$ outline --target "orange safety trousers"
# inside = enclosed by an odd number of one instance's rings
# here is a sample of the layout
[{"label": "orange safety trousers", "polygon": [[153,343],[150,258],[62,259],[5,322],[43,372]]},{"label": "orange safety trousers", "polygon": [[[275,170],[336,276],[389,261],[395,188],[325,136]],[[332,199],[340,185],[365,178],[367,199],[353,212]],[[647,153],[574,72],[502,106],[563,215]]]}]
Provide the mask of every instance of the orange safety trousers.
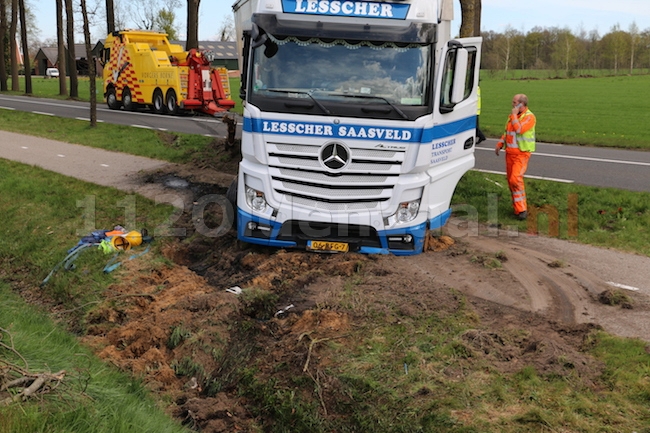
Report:
[{"label": "orange safety trousers", "polygon": [[527,211],[527,205],[525,188],[524,183],[524,175],[526,171],[531,154],[531,152],[524,152],[516,148],[506,148],[506,170],[507,178],[512,197],[512,202],[515,214]]}]

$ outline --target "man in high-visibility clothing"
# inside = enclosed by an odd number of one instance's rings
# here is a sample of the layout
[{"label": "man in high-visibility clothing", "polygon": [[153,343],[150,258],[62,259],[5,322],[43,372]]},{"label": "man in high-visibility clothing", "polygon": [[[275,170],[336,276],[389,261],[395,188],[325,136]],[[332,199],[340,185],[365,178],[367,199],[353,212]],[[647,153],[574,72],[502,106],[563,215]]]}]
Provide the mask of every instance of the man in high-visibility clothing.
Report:
[{"label": "man in high-visibility clothing", "polygon": [[534,115],[528,108],[528,97],[523,94],[518,94],[513,97],[513,108],[506,124],[506,131],[501,137],[495,148],[495,152],[498,157],[501,148],[506,147],[506,164],[507,178],[512,197],[514,212],[518,219],[525,220],[528,216],[524,177],[531,154],[535,151],[535,129],[536,119]]},{"label": "man in high-visibility clothing", "polygon": [[487,139],[484,134],[480,129],[479,122],[479,120],[481,112],[481,95],[480,86],[478,86],[477,89],[477,113],[476,130],[477,140],[476,144],[479,144]]}]

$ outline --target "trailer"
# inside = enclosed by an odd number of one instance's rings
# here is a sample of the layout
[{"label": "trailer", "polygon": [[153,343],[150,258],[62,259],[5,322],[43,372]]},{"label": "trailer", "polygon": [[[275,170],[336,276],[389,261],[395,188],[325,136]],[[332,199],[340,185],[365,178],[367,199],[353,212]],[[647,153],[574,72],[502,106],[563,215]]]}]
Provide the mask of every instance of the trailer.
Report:
[{"label": "trailer", "polygon": [[231,100],[227,72],[224,68],[219,69],[209,66],[212,59],[211,53],[193,49],[186,51],[179,45],[170,43],[165,33],[139,30],[125,30],[111,33],[106,37],[102,59],[103,63],[104,95],[108,107],[115,110],[122,108],[128,112],[144,106],[159,114],[177,114],[183,111],[196,111],[211,115],[220,115],[234,107],[235,102]]},{"label": "trailer", "polygon": [[240,164],[237,178],[227,194],[235,207],[238,238],[246,242],[282,248],[295,248],[323,252],[354,252],[405,255],[420,254],[428,231],[443,227],[451,214],[450,204],[453,193],[463,174],[473,167],[476,132],[477,92],[481,38],[451,38],[452,0],[357,1],[351,0],[239,0],[233,5],[238,46],[242,56],[240,93],[244,106]]}]

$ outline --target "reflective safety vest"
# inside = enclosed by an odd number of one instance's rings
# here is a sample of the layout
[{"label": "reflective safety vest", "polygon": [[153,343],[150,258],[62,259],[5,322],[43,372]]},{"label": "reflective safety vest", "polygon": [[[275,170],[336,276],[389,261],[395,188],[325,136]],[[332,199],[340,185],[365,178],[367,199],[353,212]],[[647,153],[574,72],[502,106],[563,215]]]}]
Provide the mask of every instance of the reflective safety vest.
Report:
[{"label": "reflective safety vest", "polygon": [[480,115],[481,113],[481,95],[480,86],[477,86],[477,115]]},{"label": "reflective safety vest", "polygon": [[506,132],[501,140],[504,141],[507,148],[517,148],[521,151],[526,152],[535,152],[535,129],[536,119],[533,113],[527,109],[519,119],[522,133],[518,133],[510,117],[506,125]]}]

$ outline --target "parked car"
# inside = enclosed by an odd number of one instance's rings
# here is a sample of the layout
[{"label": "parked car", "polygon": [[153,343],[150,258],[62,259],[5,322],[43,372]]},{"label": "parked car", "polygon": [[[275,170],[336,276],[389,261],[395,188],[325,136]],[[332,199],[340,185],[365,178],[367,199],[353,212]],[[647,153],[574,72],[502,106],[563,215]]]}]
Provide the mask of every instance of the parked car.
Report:
[{"label": "parked car", "polygon": [[45,74],[45,78],[58,78],[59,76],[59,70],[56,68],[47,68]]}]

